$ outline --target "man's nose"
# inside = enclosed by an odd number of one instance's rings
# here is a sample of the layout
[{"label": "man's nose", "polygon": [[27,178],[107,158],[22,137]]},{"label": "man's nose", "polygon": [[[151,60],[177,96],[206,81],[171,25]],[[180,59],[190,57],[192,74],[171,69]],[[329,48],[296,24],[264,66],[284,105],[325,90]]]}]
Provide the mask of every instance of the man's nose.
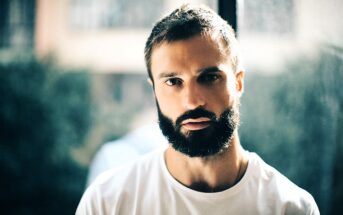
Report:
[{"label": "man's nose", "polygon": [[185,87],[184,96],[183,100],[184,106],[187,110],[191,110],[196,109],[196,108],[205,106],[206,102],[205,101],[204,95],[201,89],[201,86],[197,86],[199,85],[195,83],[190,83],[186,86]]}]

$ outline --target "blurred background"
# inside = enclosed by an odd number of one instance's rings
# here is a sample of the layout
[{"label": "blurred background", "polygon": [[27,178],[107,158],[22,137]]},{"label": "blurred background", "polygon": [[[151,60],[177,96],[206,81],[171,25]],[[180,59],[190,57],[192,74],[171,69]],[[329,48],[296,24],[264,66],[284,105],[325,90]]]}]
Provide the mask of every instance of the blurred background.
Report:
[{"label": "blurred background", "polygon": [[[90,165],[96,153],[106,142],[117,140],[131,131],[144,125],[156,121],[153,93],[148,84],[143,53],[145,41],[154,22],[164,14],[186,1],[164,0],[139,1],[135,0],[0,0],[0,214],[73,214],[85,188]],[[314,196],[322,214],[339,214],[343,209],[341,202],[343,198],[343,92],[343,23],[342,15],[343,1],[337,0],[231,0],[197,0],[187,2],[207,4],[233,25],[240,41],[246,70],[245,93],[242,99],[241,113],[242,123],[239,131],[242,144],[246,149],[257,152],[266,161]]]}]

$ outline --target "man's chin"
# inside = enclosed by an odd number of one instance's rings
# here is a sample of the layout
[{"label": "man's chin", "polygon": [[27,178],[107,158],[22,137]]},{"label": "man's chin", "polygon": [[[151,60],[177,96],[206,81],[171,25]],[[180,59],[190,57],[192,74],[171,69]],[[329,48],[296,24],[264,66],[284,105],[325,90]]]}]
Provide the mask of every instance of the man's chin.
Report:
[{"label": "man's chin", "polygon": [[[179,117],[176,121],[175,124],[158,109],[159,124],[162,132],[166,137],[174,149],[190,157],[206,157],[215,155],[228,148],[231,137],[236,127],[236,124],[234,120],[234,112],[227,110],[222,113],[218,120],[212,119],[213,114],[207,114],[207,112],[202,113],[203,110],[197,110],[201,113],[194,111],[189,117],[186,113],[183,117]],[[204,126],[201,121],[189,120],[188,119],[198,119],[204,117],[214,120]],[[189,129],[190,128],[181,123],[192,123],[197,125],[192,127]],[[232,120],[233,124],[230,124]]]},{"label": "man's chin", "polygon": [[215,150],[213,150],[213,148],[192,148],[194,149],[187,148],[183,148],[179,146],[177,147],[173,144],[171,144],[171,145],[174,150],[179,152],[191,158],[208,158],[216,156],[223,153],[225,151],[230,147],[222,147],[218,148]]}]

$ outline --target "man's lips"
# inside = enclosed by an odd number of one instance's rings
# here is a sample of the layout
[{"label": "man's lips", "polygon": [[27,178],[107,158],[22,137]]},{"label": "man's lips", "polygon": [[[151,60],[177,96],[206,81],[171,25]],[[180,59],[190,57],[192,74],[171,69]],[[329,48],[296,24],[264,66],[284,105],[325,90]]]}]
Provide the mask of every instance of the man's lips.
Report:
[{"label": "man's lips", "polygon": [[190,130],[200,130],[205,128],[209,126],[210,126],[211,120],[209,118],[203,117],[199,117],[201,118],[191,119],[187,119],[182,122],[182,125],[185,129]]}]

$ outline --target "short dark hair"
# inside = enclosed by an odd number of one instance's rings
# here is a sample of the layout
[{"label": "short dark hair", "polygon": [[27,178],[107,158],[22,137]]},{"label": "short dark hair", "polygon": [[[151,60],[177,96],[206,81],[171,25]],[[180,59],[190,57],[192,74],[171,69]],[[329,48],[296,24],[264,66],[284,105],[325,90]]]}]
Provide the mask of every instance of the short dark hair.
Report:
[{"label": "short dark hair", "polygon": [[188,4],[184,4],[164,17],[155,24],[147,40],[144,51],[145,55],[145,61],[148,72],[149,78],[153,81],[151,69],[151,56],[154,48],[164,42],[170,42],[187,39],[199,35],[208,35],[215,39],[220,39],[224,42],[225,50],[231,59],[234,72],[236,72],[240,69],[240,60],[237,41],[235,37],[235,33],[231,26],[216,13],[208,7],[202,5],[200,6],[196,6]]}]

